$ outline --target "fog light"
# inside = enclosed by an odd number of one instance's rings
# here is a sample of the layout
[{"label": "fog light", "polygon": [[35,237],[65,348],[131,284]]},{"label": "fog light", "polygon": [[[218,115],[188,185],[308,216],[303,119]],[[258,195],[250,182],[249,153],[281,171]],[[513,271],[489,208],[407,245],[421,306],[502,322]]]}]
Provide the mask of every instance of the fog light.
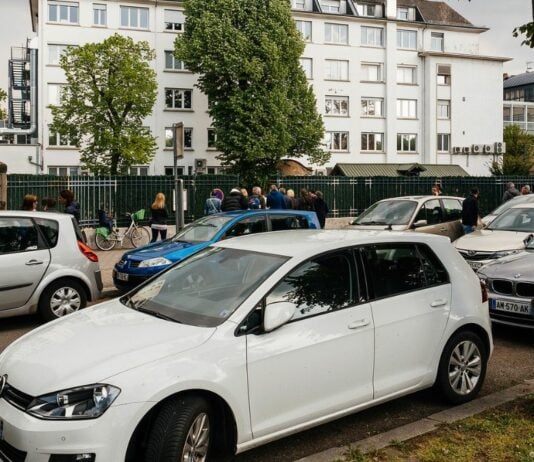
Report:
[{"label": "fog light", "polygon": [[80,461],[85,462],[95,462],[96,458],[95,454],[91,453],[81,453],[83,454],[61,455],[51,455],[49,462],[76,462]]}]

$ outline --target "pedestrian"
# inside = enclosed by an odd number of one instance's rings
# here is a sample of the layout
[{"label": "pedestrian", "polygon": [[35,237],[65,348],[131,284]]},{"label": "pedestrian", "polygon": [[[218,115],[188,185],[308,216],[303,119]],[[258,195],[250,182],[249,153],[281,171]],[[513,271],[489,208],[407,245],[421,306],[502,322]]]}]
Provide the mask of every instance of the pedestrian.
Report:
[{"label": "pedestrian", "polygon": [[221,199],[218,198],[217,189],[213,189],[210,194],[210,197],[206,200],[204,210],[204,214],[207,215],[211,215],[222,212],[221,211]]},{"label": "pedestrian", "polygon": [[314,203],[315,211],[317,215],[319,223],[320,223],[321,229],[325,229],[326,218],[329,212],[329,208],[324,200],[323,195],[321,191],[315,191],[315,198]]},{"label": "pedestrian", "polygon": [[[240,188],[241,193],[244,198],[247,202],[247,205],[249,200],[249,195],[247,189],[245,188]],[[248,209],[248,204],[247,207]]]},{"label": "pedestrian", "polygon": [[301,188],[300,193],[300,195],[298,199],[297,206],[298,210],[313,211],[315,210],[312,197],[310,195],[309,191],[305,188]]},{"label": "pedestrian", "polygon": [[42,211],[53,212],[57,212],[56,204],[56,200],[50,197],[46,197],[42,199],[41,203],[41,207]]},{"label": "pedestrian", "polygon": [[262,194],[261,188],[258,186],[254,186],[252,189],[252,194],[249,198],[249,208],[252,209],[265,209],[266,207],[266,202],[265,198]]},{"label": "pedestrian", "polygon": [[221,201],[224,199],[224,192],[219,188],[214,188],[215,196],[216,197]]},{"label": "pedestrian", "polygon": [[78,202],[74,200],[74,195],[71,190],[65,189],[60,192],[59,199],[60,203],[64,205],[64,213],[70,214],[74,216],[77,223],[79,223],[80,219],[80,206]]},{"label": "pedestrian", "polygon": [[156,242],[159,234],[162,240],[166,240],[167,230],[167,222],[168,214],[165,205],[165,196],[162,192],[158,192],[155,197],[155,199],[150,209],[151,213],[150,224],[152,235],[151,243]]},{"label": "pedestrian", "polygon": [[529,185],[523,185],[521,189],[521,195],[527,195],[531,194],[531,189]]},{"label": "pedestrian", "polygon": [[36,195],[30,194],[28,194],[24,196],[23,201],[21,206],[21,210],[28,211],[36,211],[37,209],[38,199]]},{"label": "pedestrian", "polygon": [[506,186],[507,188],[502,197],[502,203],[504,203],[516,196],[520,195],[519,191],[515,188],[515,186],[513,182],[508,182]]},{"label": "pedestrian", "polygon": [[436,183],[436,184],[433,185],[431,189],[431,192],[433,196],[441,196],[442,194],[442,190],[440,185]]},{"label": "pedestrian", "polygon": [[280,186],[279,190],[283,197],[286,210],[287,209],[291,209],[291,200],[290,202],[288,195],[287,197],[287,192],[285,188],[281,187]]},{"label": "pedestrian", "polygon": [[223,198],[221,206],[221,210],[225,212],[229,211],[244,210],[248,210],[248,203],[243,196],[239,188],[236,187],[231,189],[230,193]]},{"label": "pedestrian", "polygon": [[479,195],[479,191],[476,187],[470,190],[470,195],[463,201],[462,208],[462,223],[464,231],[464,234],[468,234],[474,231],[477,225],[479,217],[478,200]]},{"label": "pedestrian", "polygon": [[281,194],[276,185],[272,184],[270,187],[270,191],[267,196],[266,204],[268,208],[273,209],[285,209],[285,203],[283,195]]},{"label": "pedestrian", "polygon": [[292,209],[297,209],[297,201],[295,197],[295,194],[293,189],[288,189],[287,191],[287,195],[289,207],[287,208]]}]

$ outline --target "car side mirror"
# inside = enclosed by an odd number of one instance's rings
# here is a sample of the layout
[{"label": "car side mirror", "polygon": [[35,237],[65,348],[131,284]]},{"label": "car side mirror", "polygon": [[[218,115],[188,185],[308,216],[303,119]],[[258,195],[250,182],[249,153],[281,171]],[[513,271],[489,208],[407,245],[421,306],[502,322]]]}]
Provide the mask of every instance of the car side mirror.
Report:
[{"label": "car side mirror", "polygon": [[270,332],[280,327],[288,322],[293,316],[297,307],[294,303],[285,301],[277,302],[266,305],[263,320],[263,327],[265,332]]},{"label": "car side mirror", "polygon": [[415,222],[414,222],[412,226],[413,228],[417,228],[427,226],[428,224],[427,220],[419,220]]}]

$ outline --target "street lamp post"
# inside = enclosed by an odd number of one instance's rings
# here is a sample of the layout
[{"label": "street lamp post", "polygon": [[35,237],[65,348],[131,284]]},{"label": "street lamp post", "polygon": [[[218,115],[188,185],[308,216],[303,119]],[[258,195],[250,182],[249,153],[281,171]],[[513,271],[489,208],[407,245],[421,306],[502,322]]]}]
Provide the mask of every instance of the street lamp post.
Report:
[{"label": "street lamp post", "polygon": [[184,226],[183,191],[183,179],[178,179],[177,164],[178,159],[183,159],[184,147],[184,134],[183,123],[181,122],[173,124],[173,160],[175,204],[175,217],[176,233]]}]

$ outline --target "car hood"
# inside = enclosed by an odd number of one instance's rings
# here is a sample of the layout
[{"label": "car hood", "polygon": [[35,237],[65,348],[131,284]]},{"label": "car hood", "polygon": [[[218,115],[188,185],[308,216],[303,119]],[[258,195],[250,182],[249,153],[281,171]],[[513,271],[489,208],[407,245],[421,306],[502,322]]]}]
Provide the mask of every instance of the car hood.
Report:
[{"label": "car hood", "polygon": [[176,261],[194,253],[209,245],[211,242],[195,243],[182,241],[174,242],[167,240],[161,242],[157,242],[141,248],[126,252],[123,257],[124,260],[145,260],[160,257],[164,257],[172,261]]},{"label": "car hood", "polygon": [[452,243],[458,250],[469,250],[491,252],[521,249],[525,247],[525,241],[532,233],[526,233],[507,231],[479,230],[463,236]]},{"label": "car hood", "polygon": [[520,253],[498,259],[482,267],[478,272],[480,275],[492,278],[498,278],[509,279],[534,281],[534,251],[525,251]]},{"label": "car hood", "polygon": [[20,338],[4,351],[0,358],[0,374],[8,374],[8,382],[14,387],[33,396],[68,388],[101,382],[111,376],[167,356],[171,356],[197,347],[208,340],[216,329],[212,328],[196,327],[165,320],[127,308],[116,299],[81,311],[40,327]]}]

